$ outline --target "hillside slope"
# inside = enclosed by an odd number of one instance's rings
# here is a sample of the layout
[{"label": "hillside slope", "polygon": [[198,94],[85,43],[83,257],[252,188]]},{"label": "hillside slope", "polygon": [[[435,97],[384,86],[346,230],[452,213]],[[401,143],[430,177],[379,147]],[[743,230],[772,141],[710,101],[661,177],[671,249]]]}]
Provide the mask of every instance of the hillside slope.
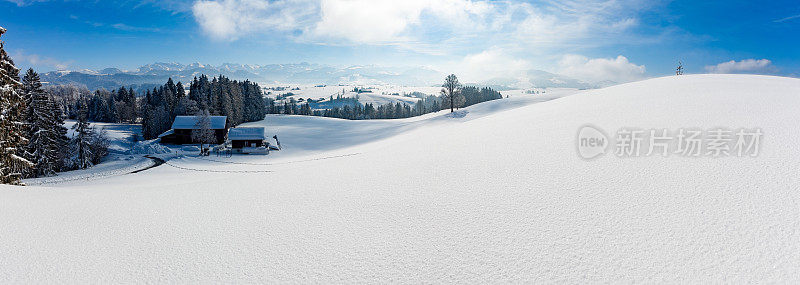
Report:
[{"label": "hillside slope", "polygon": [[[536,282],[603,283],[613,282],[682,283],[777,281],[789,283],[800,281],[800,209],[797,177],[800,163],[800,79],[743,75],[697,75],[659,78],[605,88],[519,108],[503,108],[504,99],[463,109],[460,115],[432,114],[424,124],[372,139],[366,145],[311,148],[315,157],[237,157],[224,163],[187,157],[144,172],[58,188],[1,186],[0,193],[0,283],[69,282],[194,282],[198,281],[340,283]],[[760,128],[764,133],[758,157],[703,157],[659,156],[619,158],[610,153],[587,162],[576,154],[576,133],[588,123],[613,135],[619,128]],[[325,131],[316,131],[318,145],[326,144]],[[470,112],[473,107],[495,112]],[[342,126],[355,122],[336,120]]]}]

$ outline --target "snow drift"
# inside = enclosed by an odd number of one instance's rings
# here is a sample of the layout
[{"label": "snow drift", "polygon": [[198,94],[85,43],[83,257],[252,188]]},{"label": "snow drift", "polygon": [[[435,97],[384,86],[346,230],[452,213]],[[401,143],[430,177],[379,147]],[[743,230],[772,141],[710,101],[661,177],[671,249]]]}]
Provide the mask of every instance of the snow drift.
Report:
[{"label": "snow drift", "polygon": [[172,151],[171,149],[159,143],[155,140],[142,141],[136,142],[127,153],[130,154],[162,154],[171,153]]},{"label": "snow drift", "polygon": [[[424,118],[359,122],[322,118],[329,128],[312,130],[297,150],[313,150],[313,157],[300,159],[302,152],[263,157],[235,158],[219,161],[186,157],[144,172],[52,188],[2,186],[0,196],[0,283],[35,283],[59,281],[107,283],[228,281],[235,282],[370,283],[513,282],[630,283],[785,282],[800,281],[800,214],[798,186],[800,139],[800,79],[742,75],[698,75],[659,78],[601,89],[514,109],[503,105],[523,102],[512,98],[471,106],[458,116],[446,117],[444,111]],[[765,134],[758,157],[642,157],[621,159],[609,154],[588,162],[579,158],[575,149],[575,133],[586,123],[611,131],[624,127],[665,128],[759,127]],[[310,119],[290,116],[270,117],[262,124],[297,135],[290,122]],[[278,132],[283,144],[291,146],[295,137]],[[374,127],[376,132],[360,132],[353,124]],[[346,144],[340,132],[350,132],[354,144]]]}]

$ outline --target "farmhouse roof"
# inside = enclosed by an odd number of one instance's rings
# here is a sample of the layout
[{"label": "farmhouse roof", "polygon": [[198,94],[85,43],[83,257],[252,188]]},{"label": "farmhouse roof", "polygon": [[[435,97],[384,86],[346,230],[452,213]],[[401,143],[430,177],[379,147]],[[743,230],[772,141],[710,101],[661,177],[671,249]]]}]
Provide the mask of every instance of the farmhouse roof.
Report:
[{"label": "farmhouse roof", "polygon": [[[197,129],[197,123],[200,117],[198,116],[176,116],[171,129]],[[211,125],[209,129],[225,129],[226,122],[227,116],[210,116]]]},{"label": "farmhouse roof", "polygon": [[240,127],[236,128],[229,129],[228,136],[228,140],[261,140],[265,139],[264,127]]}]

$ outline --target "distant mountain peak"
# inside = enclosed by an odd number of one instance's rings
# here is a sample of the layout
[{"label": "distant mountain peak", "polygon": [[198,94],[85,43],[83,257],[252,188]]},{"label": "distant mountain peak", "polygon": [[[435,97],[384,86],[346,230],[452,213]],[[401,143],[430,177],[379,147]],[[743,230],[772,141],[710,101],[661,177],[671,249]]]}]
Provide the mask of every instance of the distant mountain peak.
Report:
[{"label": "distant mountain peak", "polygon": [[[352,65],[344,67],[308,63],[272,64],[263,65],[251,64],[223,63],[219,65],[205,64],[197,62],[188,65],[175,62],[156,62],[141,66],[134,70],[127,71],[112,67],[99,70],[59,71],[49,72],[42,75],[44,81],[54,84],[74,84],[83,85],[90,89],[115,89],[121,86],[153,86],[163,84],[168,78],[186,83],[202,74],[212,77],[222,75],[237,80],[249,80],[255,82],[271,84],[292,84],[331,85],[342,84],[381,85],[386,84],[412,86],[430,86],[440,84],[444,74],[428,66],[412,66],[398,67],[374,65]],[[522,89],[537,87],[551,87],[592,88],[613,85],[613,81],[600,84],[591,84],[565,76],[538,70],[529,70],[518,76],[505,78],[501,77],[475,82],[476,85],[504,88]]]},{"label": "distant mountain peak", "polygon": [[96,70],[65,71],[49,72],[42,75],[45,81],[51,84],[72,84],[83,85],[90,89],[114,89],[120,86],[163,84],[168,78],[185,83],[191,81],[194,77],[204,74],[211,77],[221,75],[238,80],[248,80],[256,82],[278,84],[323,84],[327,85],[346,84],[390,84],[414,86],[426,86],[439,81],[442,76],[439,72],[426,67],[412,68],[382,67],[374,65],[355,65],[343,68],[329,65],[312,64],[307,62],[288,64],[273,64],[263,65],[251,64],[223,63],[219,65],[205,64],[197,62],[186,65],[174,62],[156,62],[149,64],[143,65],[134,70],[126,71],[112,67]]}]

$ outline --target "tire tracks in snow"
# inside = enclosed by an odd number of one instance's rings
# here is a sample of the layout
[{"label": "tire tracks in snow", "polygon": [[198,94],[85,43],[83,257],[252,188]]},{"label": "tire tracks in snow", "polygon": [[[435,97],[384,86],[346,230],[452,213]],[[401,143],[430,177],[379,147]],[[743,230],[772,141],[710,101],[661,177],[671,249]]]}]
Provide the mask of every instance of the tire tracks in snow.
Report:
[{"label": "tire tracks in snow", "polygon": [[[273,166],[274,165],[283,165],[306,162],[323,160],[339,158],[359,155],[362,153],[351,153],[349,154],[320,157],[316,158],[300,160],[272,163],[250,163],[246,162],[224,161],[217,160],[198,157],[192,157],[184,156],[184,158],[188,158],[219,163],[239,165]],[[176,165],[168,161],[164,161],[164,164],[178,169],[190,171],[216,173],[271,173],[277,171],[271,170],[222,170],[200,169]]]},{"label": "tire tracks in snow", "polygon": [[357,153],[344,154],[342,155],[328,156],[316,158],[300,160],[272,163],[253,163],[245,162],[225,161],[196,157],[186,157],[195,159],[215,162],[228,164],[251,165],[267,166],[292,164],[297,163],[314,161],[331,159],[338,158],[353,156],[363,154],[359,152]]},{"label": "tire tracks in snow", "polygon": [[90,168],[74,171],[85,171],[87,172],[74,175],[70,175],[35,178],[28,181],[23,181],[29,186],[34,186],[51,185],[79,181],[86,181],[97,180],[136,173],[148,169],[155,167],[157,162],[152,162],[144,160],[148,162],[146,166],[142,166],[141,162],[123,167],[106,170],[102,170],[95,172]]},{"label": "tire tracks in snow", "polygon": [[127,173],[128,174],[138,173],[149,169],[157,167],[167,162],[165,160],[161,158],[155,157],[148,155],[146,155],[143,157],[153,160],[154,164],[142,169],[140,169]]}]

